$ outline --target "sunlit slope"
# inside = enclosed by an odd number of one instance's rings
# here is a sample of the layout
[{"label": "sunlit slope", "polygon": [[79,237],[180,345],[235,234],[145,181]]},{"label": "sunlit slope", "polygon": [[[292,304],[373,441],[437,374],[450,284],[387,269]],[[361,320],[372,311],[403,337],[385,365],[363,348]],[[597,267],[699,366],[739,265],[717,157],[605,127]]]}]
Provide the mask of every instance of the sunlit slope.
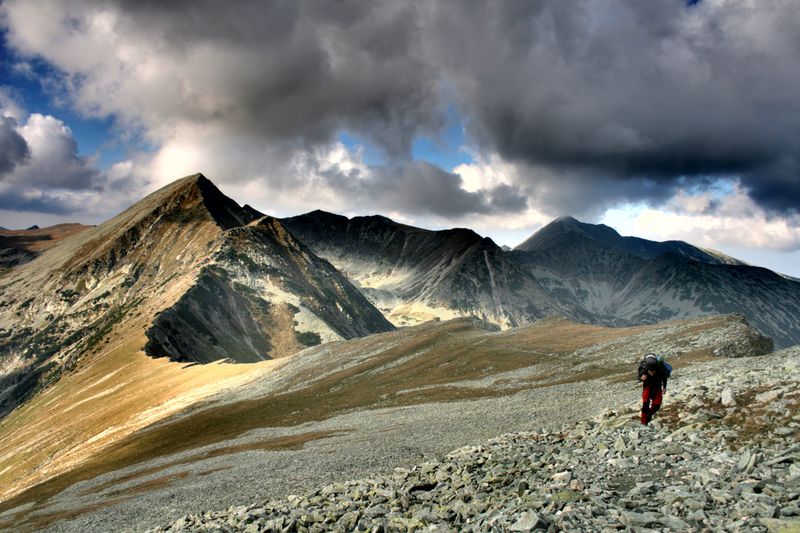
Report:
[{"label": "sunlit slope", "polygon": [[45,480],[76,467],[110,444],[125,438],[140,429],[225,389],[242,384],[280,364],[279,360],[250,365],[214,364],[189,366],[146,356],[140,349],[145,340],[142,334],[133,334],[126,338],[117,339],[103,350],[84,358],[73,371],[0,422],[0,498],[6,498],[20,489]]}]

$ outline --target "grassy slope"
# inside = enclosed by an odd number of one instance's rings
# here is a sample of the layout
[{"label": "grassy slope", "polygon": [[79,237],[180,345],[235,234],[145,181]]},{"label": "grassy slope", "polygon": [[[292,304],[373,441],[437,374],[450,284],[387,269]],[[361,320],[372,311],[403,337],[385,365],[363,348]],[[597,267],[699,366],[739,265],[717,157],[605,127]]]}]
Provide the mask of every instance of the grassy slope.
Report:
[{"label": "grassy slope", "polygon": [[242,384],[280,364],[273,361],[252,365],[211,364],[190,366],[149,357],[140,351],[145,342],[144,335],[140,333],[121,338],[110,335],[111,342],[100,351],[85,358],[77,369],[0,422],[0,497],[7,498],[20,490],[74,468],[98,451],[140,429],[224,389]]},{"label": "grassy slope", "polygon": [[[42,396],[0,426],[2,464],[11,463],[1,475],[4,486],[20,487],[42,479],[48,480],[16,495],[0,504],[0,511],[31,503],[36,511],[47,509],[47,500],[70,485],[131,465],[235,438],[254,428],[296,425],[353,410],[512,394],[520,390],[568,381],[629,377],[632,359],[641,354],[619,358],[621,347],[644,335],[656,345],[684,344],[681,354],[671,360],[677,366],[709,358],[708,346],[692,342],[700,334],[729,326],[730,317],[717,317],[662,325],[615,329],[573,324],[564,320],[549,320],[501,333],[488,332],[473,320],[461,319],[321,346],[279,363],[256,365],[217,365],[183,368],[173,363],[149,359],[120,345],[66,378],[50,393]],[[223,377],[222,386],[240,384],[269,369],[268,364],[298,363],[308,358],[313,364],[298,364],[267,396],[191,410],[142,431],[132,432],[144,422],[143,412],[154,415],[150,422],[176,412],[211,391],[210,378]],[[86,436],[103,433],[113,420],[116,433],[85,445]],[[42,463],[55,453],[57,468]],[[35,451],[28,455],[19,453],[36,442]],[[578,350],[593,350],[587,357],[576,357]],[[277,444],[268,442],[254,445],[268,448]],[[25,520],[25,511],[14,520]],[[131,347],[142,339],[130,339]],[[109,375],[104,381],[85,387]]]}]

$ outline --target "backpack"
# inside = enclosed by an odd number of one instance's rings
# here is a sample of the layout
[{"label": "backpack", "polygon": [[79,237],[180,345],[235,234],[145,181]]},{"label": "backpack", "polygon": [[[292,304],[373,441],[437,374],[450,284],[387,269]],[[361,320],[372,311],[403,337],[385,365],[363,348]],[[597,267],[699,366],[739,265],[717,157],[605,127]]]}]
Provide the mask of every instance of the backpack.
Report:
[{"label": "backpack", "polygon": [[666,377],[670,378],[673,368],[665,359],[663,356],[660,355],[656,357],[657,361],[657,362],[661,364],[663,370],[664,370]]},{"label": "backpack", "polygon": [[645,358],[639,363],[638,376],[641,377],[646,370],[646,366],[649,361],[653,361],[659,364],[666,377],[669,378],[671,375],[673,368],[664,358],[663,356],[657,356],[653,353],[649,353],[645,355]]}]

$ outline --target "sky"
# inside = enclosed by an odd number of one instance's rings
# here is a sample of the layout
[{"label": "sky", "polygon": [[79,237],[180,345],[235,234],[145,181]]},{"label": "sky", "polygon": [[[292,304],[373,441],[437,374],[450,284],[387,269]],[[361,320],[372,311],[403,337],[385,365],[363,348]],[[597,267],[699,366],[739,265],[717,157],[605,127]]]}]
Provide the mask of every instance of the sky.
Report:
[{"label": "sky", "polygon": [[800,33],[800,20],[793,0],[557,0],[486,2],[476,0],[262,1],[4,0],[0,5],[0,226],[15,228],[64,222],[101,223],[152,191],[182,176],[202,172],[227,195],[273,216],[289,216],[320,208],[350,216],[379,213],[407,224],[430,228],[468,227],[512,248],[557,216],[570,215],[586,222],[608,224],[623,234],[658,240],[680,239],[725,253],[800,278]]}]

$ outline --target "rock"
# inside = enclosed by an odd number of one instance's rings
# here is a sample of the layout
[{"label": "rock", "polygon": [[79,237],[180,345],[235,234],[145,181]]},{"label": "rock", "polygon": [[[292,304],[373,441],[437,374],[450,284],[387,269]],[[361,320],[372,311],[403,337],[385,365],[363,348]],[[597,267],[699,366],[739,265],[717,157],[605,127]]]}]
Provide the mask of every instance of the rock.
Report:
[{"label": "rock", "polygon": [[686,522],[677,517],[669,515],[665,515],[660,517],[658,521],[660,524],[666,527],[671,530],[678,531],[685,531],[690,529],[690,525]]},{"label": "rock", "polygon": [[621,522],[625,525],[633,527],[645,527],[654,524],[659,523],[663,516],[657,513],[651,512],[640,513],[636,512],[623,512],[620,518]]},{"label": "rock", "polygon": [[536,529],[537,525],[540,521],[540,518],[538,514],[532,511],[529,511],[522,514],[509,528],[510,531],[532,531]]},{"label": "rock", "polygon": [[737,402],[735,394],[732,388],[726,387],[721,394],[720,401],[723,406],[730,407],[736,406]]},{"label": "rock", "polygon": [[568,471],[562,471],[564,472],[559,472],[553,475],[553,480],[555,481],[562,482],[566,483],[570,481],[572,477],[571,473]]},{"label": "rock", "polygon": [[770,403],[778,399],[781,395],[781,391],[777,389],[766,391],[755,396],[755,402],[760,403]]}]

